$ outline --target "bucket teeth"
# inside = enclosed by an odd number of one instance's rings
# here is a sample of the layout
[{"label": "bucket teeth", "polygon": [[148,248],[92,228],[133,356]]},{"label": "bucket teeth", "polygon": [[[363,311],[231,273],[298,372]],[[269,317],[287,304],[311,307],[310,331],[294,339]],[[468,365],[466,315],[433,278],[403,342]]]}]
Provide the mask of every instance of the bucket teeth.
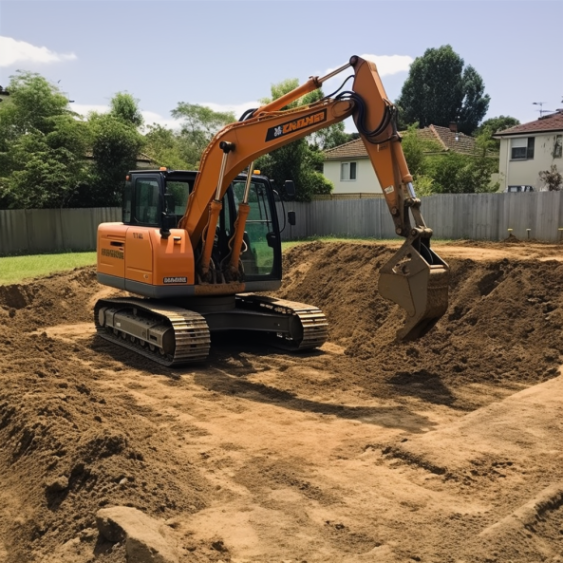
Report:
[{"label": "bucket teeth", "polygon": [[449,268],[445,262],[427,246],[421,248],[426,258],[414,247],[410,241],[406,241],[400,249],[380,271],[379,286],[379,292],[381,296],[397,304],[405,310],[406,314],[405,324],[397,333],[397,337],[402,340],[411,340],[422,336],[435,325],[447,310],[448,302]]}]

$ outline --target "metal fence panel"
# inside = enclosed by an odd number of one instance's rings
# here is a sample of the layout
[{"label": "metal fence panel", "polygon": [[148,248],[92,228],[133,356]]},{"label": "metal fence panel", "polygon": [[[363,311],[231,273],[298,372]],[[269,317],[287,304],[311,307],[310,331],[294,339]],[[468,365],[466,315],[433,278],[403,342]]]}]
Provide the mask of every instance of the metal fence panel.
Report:
[{"label": "metal fence panel", "polygon": [[58,209],[0,210],[0,256],[19,254],[31,254],[50,253],[66,251],[82,251],[95,250],[97,228],[100,223],[117,221],[121,220],[121,208],[91,208],[89,209]]},{"label": "metal fence panel", "polygon": [[[563,227],[563,195],[559,192],[532,193],[454,194],[435,195],[423,198],[422,212],[426,222],[433,230],[435,238],[457,240],[462,239],[499,241],[507,238],[510,232],[522,241],[528,238],[549,242],[555,242],[563,238],[563,231],[557,230]],[[286,203],[286,208],[296,211],[297,225],[286,230],[283,236],[284,240],[317,236],[370,237],[384,239],[396,237],[393,224],[384,199],[338,200],[315,201],[308,203]]]},{"label": "metal fence panel", "polygon": [[[559,242],[563,236],[563,209],[562,192],[542,192],[538,193],[452,194],[425,197],[422,201],[422,212],[426,222],[433,230],[435,239],[463,239],[499,241],[507,238],[510,228],[513,235],[521,240],[534,239],[549,242]],[[96,245],[96,230],[99,223],[121,221],[121,208],[96,208],[88,209],[21,210],[0,210],[0,256],[14,254],[94,250]],[[396,238],[393,221],[383,198],[318,200],[309,203],[289,202],[277,204],[280,227],[284,225],[283,212],[295,211],[297,222],[294,227],[287,223],[282,235],[283,241],[318,236],[387,239]]]},{"label": "metal fence panel", "polygon": [[0,210],[0,255],[4,255],[17,253],[19,249],[24,250],[27,248],[27,233],[25,217],[26,210]]}]

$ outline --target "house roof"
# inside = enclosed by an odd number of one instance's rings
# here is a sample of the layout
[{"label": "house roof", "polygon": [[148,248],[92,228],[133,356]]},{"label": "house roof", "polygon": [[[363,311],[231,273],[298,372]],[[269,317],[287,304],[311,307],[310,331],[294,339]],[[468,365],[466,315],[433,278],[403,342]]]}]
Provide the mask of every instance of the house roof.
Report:
[{"label": "house roof", "polygon": [[533,133],[557,131],[563,131],[563,109],[559,109],[556,113],[545,115],[534,121],[512,127],[495,133],[494,137],[497,138],[507,136],[529,133]]},{"label": "house roof", "polygon": [[[422,140],[429,140],[438,143],[441,148],[438,152],[446,152],[450,151],[470,155],[474,153],[475,143],[475,138],[459,133],[452,132],[449,128],[440,126],[431,125],[417,131],[417,136]],[[324,150],[325,160],[340,160],[352,158],[367,158],[368,156],[362,139],[357,139],[325,151]]]},{"label": "house roof", "polygon": [[[152,162],[151,158],[147,155],[143,153],[138,153],[136,159],[137,162],[141,162],[149,164],[153,163]],[[87,150],[84,156],[87,159],[93,159],[93,151],[91,150]]]},{"label": "house roof", "polygon": [[325,160],[338,160],[347,158],[366,157],[368,156],[365,147],[361,138],[359,138],[325,151],[324,150]]}]

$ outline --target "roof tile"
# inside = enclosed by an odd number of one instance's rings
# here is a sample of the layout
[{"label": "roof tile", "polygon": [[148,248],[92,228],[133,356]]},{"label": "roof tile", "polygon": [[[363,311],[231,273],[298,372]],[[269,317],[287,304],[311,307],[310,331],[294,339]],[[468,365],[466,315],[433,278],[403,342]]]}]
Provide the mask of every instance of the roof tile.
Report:
[{"label": "roof tile", "polygon": [[[446,152],[450,151],[470,155],[474,153],[475,143],[475,138],[459,133],[452,132],[449,128],[440,126],[431,125],[428,127],[417,130],[417,136],[423,140],[430,140],[439,143],[443,149],[439,152]],[[351,158],[367,158],[367,152],[361,138],[324,151],[325,160],[339,160]]]},{"label": "roof tile", "polygon": [[556,113],[545,115],[534,121],[519,125],[498,132],[493,136],[498,137],[522,134],[524,133],[558,131],[563,131],[563,109],[559,109]]}]

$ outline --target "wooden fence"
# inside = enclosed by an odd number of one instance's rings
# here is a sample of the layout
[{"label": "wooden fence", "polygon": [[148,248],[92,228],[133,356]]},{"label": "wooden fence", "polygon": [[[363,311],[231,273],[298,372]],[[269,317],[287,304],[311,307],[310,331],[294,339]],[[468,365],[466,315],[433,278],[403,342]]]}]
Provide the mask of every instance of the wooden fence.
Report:
[{"label": "wooden fence", "polygon": [[[432,196],[423,199],[422,210],[426,222],[434,231],[434,237],[438,239],[463,239],[497,241],[504,239],[511,233],[521,240],[533,239],[549,242],[559,242],[563,234],[563,199],[562,192],[541,192],[535,193],[457,194]],[[45,253],[49,252],[94,250],[96,245],[96,230],[99,223],[121,220],[121,208],[96,208],[91,209],[23,210],[0,210],[0,255]],[[396,238],[393,224],[384,199],[378,198],[317,201],[307,203],[285,202],[285,211],[295,211],[297,219],[296,226],[287,225],[282,235],[284,241],[315,236],[332,236],[385,239]],[[278,213],[283,227],[282,206],[278,203]]]}]

